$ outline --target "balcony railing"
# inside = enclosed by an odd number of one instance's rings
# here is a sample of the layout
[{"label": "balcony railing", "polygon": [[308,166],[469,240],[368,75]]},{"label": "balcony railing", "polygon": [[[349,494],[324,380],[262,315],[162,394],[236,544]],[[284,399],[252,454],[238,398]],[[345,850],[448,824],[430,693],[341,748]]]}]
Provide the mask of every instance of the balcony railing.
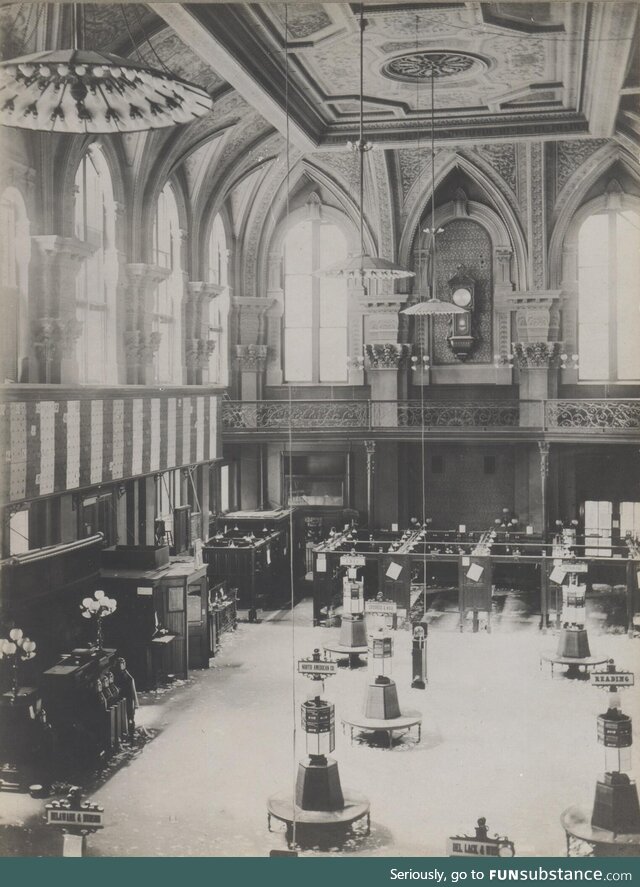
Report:
[{"label": "balcony railing", "polygon": [[474,427],[511,428],[519,426],[519,411],[518,402],[435,402],[423,403],[419,401],[360,401],[297,400],[290,401],[225,401],[222,405],[223,430],[249,430],[318,429],[346,429],[365,430],[394,427]]},{"label": "balcony railing", "polygon": [[640,429],[640,399],[608,399],[570,400],[550,400],[546,402],[545,423],[548,430],[559,431],[566,430],[575,431],[576,429],[592,431],[602,430],[607,431]]},{"label": "balcony railing", "polygon": [[222,406],[223,429],[228,432],[259,431],[308,430],[338,429],[364,431],[395,428],[417,429],[423,427],[434,429],[520,429],[556,434],[575,432],[599,434],[629,434],[640,429],[640,399],[578,399],[574,400],[500,401],[449,401],[303,400],[283,401],[223,401]]}]

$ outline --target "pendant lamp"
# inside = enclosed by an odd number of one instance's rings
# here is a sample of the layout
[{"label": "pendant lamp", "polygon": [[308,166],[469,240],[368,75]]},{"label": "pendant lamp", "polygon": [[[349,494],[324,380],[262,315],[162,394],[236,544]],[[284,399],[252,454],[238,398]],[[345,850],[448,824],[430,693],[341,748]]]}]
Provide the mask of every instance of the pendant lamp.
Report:
[{"label": "pendant lamp", "polygon": [[[467,313],[465,309],[460,307],[449,301],[440,300],[436,296],[436,235],[443,229],[436,229],[435,222],[435,75],[435,68],[432,64],[430,69],[431,89],[431,168],[432,178],[431,201],[431,227],[424,229],[423,233],[427,234],[427,241],[429,261],[427,270],[428,284],[428,298],[411,305],[400,312],[404,314],[418,316],[452,315],[458,313]],[[421,298],[423,294],[419,294]]]},{"label": "pendant lamp", "polygon": [[189,122],[212,111],[212,100],[205,90],[174,75],[109,53],[80,48],[81,10],[73,4],[73,48],[39,52],[0,62],[0,123],[7,126],[59,133],[125,133],[166,127]]},{"label": "pendant lamp", "polygon": [[360,38],[360,79],[359,110],[359,138],[352,146],[359,154],[359,218],[360,254],[343,260],[336,264],[314,272],[316,276],[348,279],[361,281],[383,279],[397,279],[411,277],[415,274],[389,260],[367,254],[364,245],[364,220],[363,213],[364,191],[364,155],[373,147],[366,143],[364,137],[364,32],[366,24],[364,17],[364,5],[361,3],[359,16]]}]

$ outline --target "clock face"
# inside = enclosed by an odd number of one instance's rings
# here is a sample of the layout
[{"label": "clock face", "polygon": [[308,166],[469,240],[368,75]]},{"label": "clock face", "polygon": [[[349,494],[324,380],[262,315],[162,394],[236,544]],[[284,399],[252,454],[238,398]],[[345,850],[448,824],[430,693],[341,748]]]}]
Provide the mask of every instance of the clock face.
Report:
[{"label": "clock face", "polygon": [[457,306],[463,308],[467,308],[471,305],[472,298],[470,290],[467,288],[459,288],[453,293],[452,300]]}]

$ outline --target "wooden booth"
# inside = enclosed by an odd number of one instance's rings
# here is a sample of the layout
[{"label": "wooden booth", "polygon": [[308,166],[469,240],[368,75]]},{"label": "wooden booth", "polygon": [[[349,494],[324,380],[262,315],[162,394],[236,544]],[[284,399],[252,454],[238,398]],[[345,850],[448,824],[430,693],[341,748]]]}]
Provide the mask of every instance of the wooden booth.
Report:
[{"label": "wooden booth", "polygon": [[104,623],[107,640],[115,640],[126,658],[131,672],[141,688],[157,687],[158,682],[169,675],[186,678],[191,668],[207,668],[213,651],[210,647],[208,613],[209,600],[205,565],[196,567],[192,558],[170,562],[167,547],[160,558],[166,562],[156,565],[158,549],[137,548],[137,556],[130,551],[120,551],[116,548],[104,550],[100,581],[105,593],[117,601],[117,611]]},{"label": "wooden booth", "polygon": [[[203,559],[207,566],[210,585],[225,580],[230,590],[236,592],[239,607],[254,612],[260,608],[277,607],[288,601],[290,596],[291,544],[291,523],[296,521],[293,509],[280,509],[269,511],[233,512],[216,518],[215,533],[203,546]],[[304,571],[304,545],[300,543],[300,534],[296,531],[294,522],[293,545],[294,575],[301,576]]]}]

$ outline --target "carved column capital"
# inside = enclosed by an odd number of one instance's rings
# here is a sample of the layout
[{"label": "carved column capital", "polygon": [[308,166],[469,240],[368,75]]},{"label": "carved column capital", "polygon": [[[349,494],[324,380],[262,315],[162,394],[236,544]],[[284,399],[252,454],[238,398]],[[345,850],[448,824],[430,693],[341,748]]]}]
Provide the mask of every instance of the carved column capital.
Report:
[{"label": "carved column capital", "polygon": [[236,358],[239,369],[243,372],[258,372],[263,370],[266,364],[268,353],[268,347],[264,345],[246,344],[236,345]]},{"label": "carved column capital", "polygon": [[514,343],[513,348],[515,358],[518,366],[522,369],[547,369],[556,365],[558,361],[560,349],[560,343],[556,342],[539,341],[537,342],[522,342]]},{"label": "carved column capital", "polygon": [[201,281],[189,281],[187,284],[187,291],[189,298],[195,301],[199,301],[204,304],[209,302],[214,298],[222,293],[225,288],[217,284]]},{"label": "carved column capital", "polygon": [[363,350],[366,370],[385,370],[396,369],[406,365],[411,355],[411,350],[412,346],[408,344],[387,342],[389,343],[379,343],[363,344]]}]

